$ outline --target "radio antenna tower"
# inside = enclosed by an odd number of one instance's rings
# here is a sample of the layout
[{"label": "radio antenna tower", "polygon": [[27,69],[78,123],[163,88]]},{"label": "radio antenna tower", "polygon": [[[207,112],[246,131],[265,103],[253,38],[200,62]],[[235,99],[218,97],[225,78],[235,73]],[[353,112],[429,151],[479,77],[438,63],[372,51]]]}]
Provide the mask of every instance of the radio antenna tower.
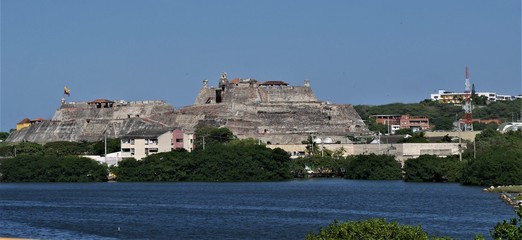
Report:
[{"label": "radio antenna tower", "polygon": [[470,87],[471,87],[469,79],[469,70],[467,65],[466,64],[465,73],[465,94],[464,113],[464,131],[473,131],[473,125],[472,110],[471,95],[471,91]]}]

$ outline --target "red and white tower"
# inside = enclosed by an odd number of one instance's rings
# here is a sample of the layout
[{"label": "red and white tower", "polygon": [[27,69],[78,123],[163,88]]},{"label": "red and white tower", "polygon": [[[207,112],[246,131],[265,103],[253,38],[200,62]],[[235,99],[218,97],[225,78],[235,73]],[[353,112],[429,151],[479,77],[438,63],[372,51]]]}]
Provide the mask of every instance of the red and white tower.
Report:
[{"label": "red and white tower", "polygon": [[465,73],[465,90],[464,111],[464,131],[473,131],[473,122],[472,113],[471,92],[471,87],[469,79],[469,70],[467,65],[466,64]]}]

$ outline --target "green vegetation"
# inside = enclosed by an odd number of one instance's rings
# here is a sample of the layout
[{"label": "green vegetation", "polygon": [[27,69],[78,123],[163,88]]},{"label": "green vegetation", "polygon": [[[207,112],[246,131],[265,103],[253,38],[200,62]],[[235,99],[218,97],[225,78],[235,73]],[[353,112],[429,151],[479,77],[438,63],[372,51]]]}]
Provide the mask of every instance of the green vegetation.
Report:
[{"label": "green vegetation", "polygon": [[493,130],[488,129],[476,136],[476,159],[473,159],[473,145],[469,144],[464,154],[465,158],[469,159],[463,167],[462,172],[461,183],[468,185],[479,185],[483,186],[498,185],[522,185],[522,131],[510,132],[503,134]]},{"label": "green vegetation", "polygon": [[[384,133],[387,132],[386,126],[376,124],[374,120],[369,118],[370,115],[397,114],[401,115],[406,114],[412,116],[424,116],[430,118],[430,124],[436,125],[434,130],[453,130],[453,123],[457,118],[463,118],[463,112],[462,107],[451,104],[442,104],[435,101],[426,100],[419,103],[404,104],[398,103],[376,106],[360,105],[354,106],[362,119],[367,120],[367,124],[370,130]],[[512,101],[500,101],[492,102],[484,106],[478,106],[473,109],[473,117],[483,119],[499,119],[503,122],[511,122],[515,113],[519,113],[522,103],[522,99],[517,99]],[[474,124],[477,130],[490,128],[494,128],[497,124]]]},{"label": "green vegetation", "polygon": [[2,160],[0,170],[0,181],[3,182],[92,182],[107,181],[107,169],[105,165],[102,165],[91,159],[73,156],[54,157],[44,156],[39,156],[21,155],[16,157]]},{"label": "green vegetation", "polygon": [[351,179],[372,180],[398,180],[402,179],[401,172],[401,168],[400,163],[395,160],[393,156],[383,155],[370,154],[368,155],[359,155],[355,156],[349,163],[346,169],[345,178]]},{"label": "green vegetation", "polygon": [[459,161],[459,158],[455,156],[453,157],[442,158],[432,155],[422,155],[415,159],[411,159],[405,162],[404,171],[404,180],[414,182],[458,182],[460,173],[463,163]]},{"label": "green vegetation", "polygon": [[195,139],[195,143],[196,149],[202,149],[213,145],[217,145],[227,143],[235,139],[236,139],[232,132],[227,128],[218,128],[206,125],[196,126],[195,136],[197,136],[197,139]]},{"label": "green vegetation", "polygon": [[305,166],[310,168],[314,172],[313,177],[344,177],[345,171],[349,163],[353,158],[351,157],[346,158],[340,157],[336,157],[336,158],[328,156],[324,157],[317,156],[308,157],[295,159],[291,161],[291,166],[292,172],[294,176],[300,178],[310,176],[306,173]]},{"label": "green vegetation", "polygon": [[501,186],[494,188],[490,189],[488,188],[489,193],[490,192],[504,193],[522,193],[522,185],[517,185],[519,186]]},{"label": "green vegetation", "polygon": [[516,212],[517,217],[513,218],[509,221],[503,221],[502,223],[498,223],[494,228],[494,230],[491,235],[493,239],[507,239],[509,240],[514,239],[512,240],[522,239],[522,208],[518,208]]},{"label": "green vegetation", "polygon": [[[360,105],[354,106],[357,111],[363,120],[368,120],[370,115],[397,114],[401,115],[406,114],[412,116],[424,116],[430,118],[430,123],[435,125],[435,130],[449,130],[453,129],[453,123],[456,115],[461,116],[464,114],[461,106],[457,106],[450,104],[442,104],[432,101],[422,101],[424,102],[407,104],[398,103],[376,106]],[[368,121],[369,128],[373,127],[372,121]]]},{"label": "green vegetation", "polygon": [[[309,233],[306,237],[307,240],[338,239],[350,240],[369,239],[403,240],[416,240],[429,239],[428,234],[422,230],[421,226],[415,226],[401,225],[396,222],[388,222],[383,219],[370,219],[368,220],[350,222],[352,221],[342,222],[334,221],[325,228],[321,228],[317,234]],[[442,239],[440,238],[430,238],[433,239]]]},{"label": "green vegetation", "polygon": [[126,159],[120,162],[118,166],[111,169],[117,176],[118,181],[275,181],[291,179],[290,162],[289,155],[283,150],[278,148],[273,150],[261,145],[257,145],[253,140],[235,140],[227,144],[212,144],[206,147],[205,150],[197,150],[191,153],[183,151],[176,151],[151,155],[141,161],[137,161],[133,159]]},{"label": "green vegetation", "polygon": [[[43,145],[31,142],[24,142],[16,144],[5,144],[0,147],[0,157],[12,157],[20,155],[43,156],[58,156],[81,155],[103,155],[105,152],[105,145],[104,141],[92,142],[73,142],[62,141],[58,142],[50,142]],[[120,151],[120,139],[107,139],[107,153]]]},{"label": "green vegetation", "polygon": [[10,134],[11,133],[5,132],[0,132],[0,140],[1,140],[0,142],[6,140]]},{"label": "green vegetation", "polygon": [[[306,237],[307,240],[338,239],[348,240],[371,239],[402,240],[433,239],[452,239],[448,237],[431,237],[423,230],[421,226],[415,226],[401,225],[395,222],[388,222],[383,219],[369,219],[362,221],[348,221],[344,222],[334,221],[325,228],[321,228],[317,234],[310,232]],[[517,216],[508,221],[504,220],[502,223],[498,223],[491,232],[491,237],[496,240],[517,240],[522,239],[522,207],[515,211]],[[484,239],[482,236],[478,235],[474,239]]]}]

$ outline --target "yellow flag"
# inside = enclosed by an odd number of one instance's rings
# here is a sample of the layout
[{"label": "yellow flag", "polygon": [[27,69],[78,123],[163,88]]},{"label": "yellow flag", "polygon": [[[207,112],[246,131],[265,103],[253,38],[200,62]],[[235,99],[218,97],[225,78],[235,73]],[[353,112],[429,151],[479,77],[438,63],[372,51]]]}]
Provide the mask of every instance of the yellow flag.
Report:
[{"label": "yellow flag", "polygon": [[64,88],[64,95],[66,95],[70,97],[70,89],[68,89],[65,85]]}]

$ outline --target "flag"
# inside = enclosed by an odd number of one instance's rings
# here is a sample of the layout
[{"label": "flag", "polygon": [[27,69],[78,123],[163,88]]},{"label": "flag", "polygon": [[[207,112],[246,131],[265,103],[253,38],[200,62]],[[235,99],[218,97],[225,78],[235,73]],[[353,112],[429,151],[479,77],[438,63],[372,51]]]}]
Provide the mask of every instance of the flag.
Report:
[{"label": "flag", "polygon": [[65,85],[64,88],[64,95],[66,95],[70,97],[70,89],[68,89]]}]

